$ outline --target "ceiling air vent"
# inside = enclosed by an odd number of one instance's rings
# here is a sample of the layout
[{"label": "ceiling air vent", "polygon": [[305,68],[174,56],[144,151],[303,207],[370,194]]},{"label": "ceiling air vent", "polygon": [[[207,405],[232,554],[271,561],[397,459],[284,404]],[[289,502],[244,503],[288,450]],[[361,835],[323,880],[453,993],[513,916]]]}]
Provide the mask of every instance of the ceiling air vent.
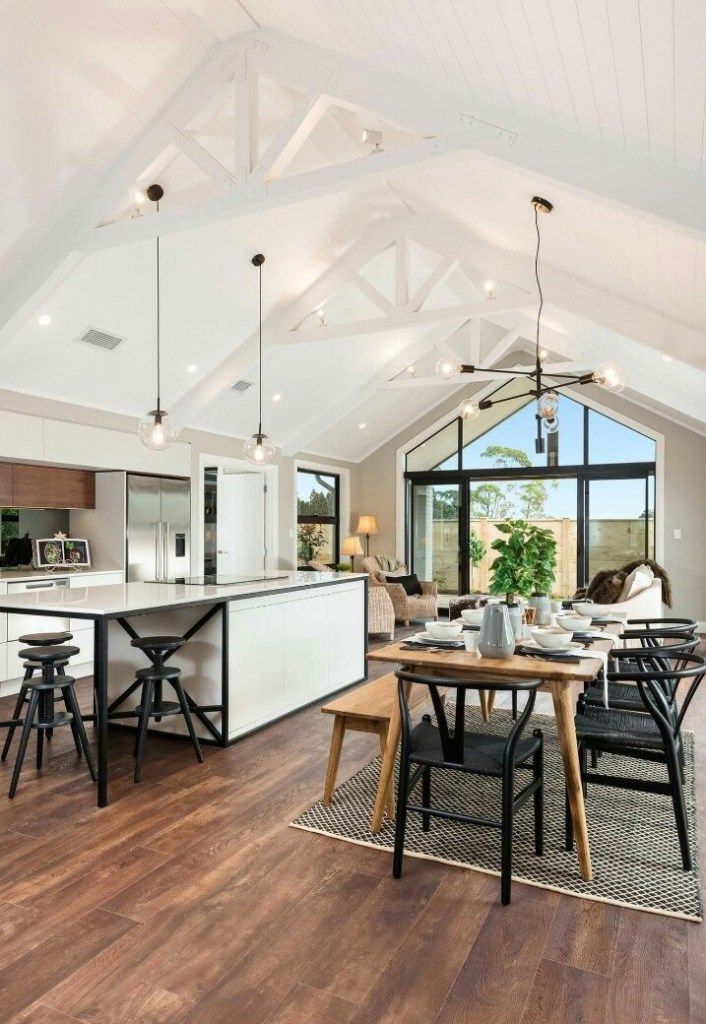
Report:
[{"label": "ceiling air vent", "polygon": [[245,392],[252,386],[252,382],[242,379],[238,379],[235,383],[231,385],[230,390],[234,392],[241,393]]},{"label": "ceiling air vent", "polygon": [[81,342],[106,351],[113,351],[122,343],[124,339],[93,328],[88,328],[78,340]]}]

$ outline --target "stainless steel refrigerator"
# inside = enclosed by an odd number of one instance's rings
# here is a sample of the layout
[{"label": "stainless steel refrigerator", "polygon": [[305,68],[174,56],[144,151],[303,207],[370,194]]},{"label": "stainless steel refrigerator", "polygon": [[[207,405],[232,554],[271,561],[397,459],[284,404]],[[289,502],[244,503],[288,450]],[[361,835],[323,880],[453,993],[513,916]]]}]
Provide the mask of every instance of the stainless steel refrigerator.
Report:
[{"label": "stainless steel refrigerator", "polygon": [[189,576],[191,572],[190,559],[190,524],[191,506],[189,481],[169,478],[128,473],[127,478],[127,582],[158,580]]}]

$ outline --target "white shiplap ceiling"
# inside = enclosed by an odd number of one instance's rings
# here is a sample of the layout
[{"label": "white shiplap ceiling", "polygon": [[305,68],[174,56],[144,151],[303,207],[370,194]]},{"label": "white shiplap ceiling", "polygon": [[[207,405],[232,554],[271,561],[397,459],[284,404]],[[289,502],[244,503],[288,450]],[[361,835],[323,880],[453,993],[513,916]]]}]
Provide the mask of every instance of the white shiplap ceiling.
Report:
[{"label": "white shiplap ceiling", "polygon": [[[7,278],[57,242],[51,225],[79,204],[83,189],[100,180],[217,44],[261,27],[292,35],[422,86],[432,100],[452,96],[459,110],[501,126],[522,119],[559,133],[557,137],[589,141],[610,159],[621,152],[637,165],[683,172],[702,183],[706,78],[706,31],[700,3],[654,0],[297,0],[118,2],[102,0],[58,1],[7,6],[0,13],[0,111],[6,128],[0,140],[4,216],[0,228],[0,269]],[[471,151],[408,167],[329,195],[170,234],[162,240],[164,393],[170,407],[244,344],[256,326],[256,291],[250,255],[265,251],[265,315],[275,319],[384,219],[410,212],[427,226],[416,266],[417,284],[441,260],[462,250],[475,272],[475,287],[457,271],[429,299],[428,308],[471,300],[487,276],[525,290],[528,308],[485,320],[482,330],[499,335],[516,325],[531,336],[533,227],[529,197],[546,193],[557,209],[542,224],[547,321],[567,359],[623,359],[630,374],[633,400],[664,406],[665,381],[679,398],[683,423],[706,426],[706,241],[700,233],[601,198],[599,165],[591,169],[591,193],[562,184],[562,167],[554,180]],[[137,414],[154,404],[154,242],[147,240],[94,252],[66,270],[3,335],[2,385],[50,397]],[[266,421],[274,440],[300,439],[302,449],[358,460],[410,421],[410,406],[420,413],[445,397],[436,385],[395,393],[380,384],[443,339],[455,324],[272,348],[265,359]],[[364,113],[333,105],[295,157],[289,172],[303,172],[361,155],[361,127],[380,127],[391,150],[420,138],[391,125],[369,103]],[[255,388],[242,397],[223,392],[188,420],[202,428],[242,437],[254,429]],[[154,164],[170,201],[199,202],[218,190],[172,149]],[[303,94],[285,83],[260,81],[261,142],[266,145]],[[230,167],[233,104],[223,99],[199,123],[199,142]],[[369,300],[349,285],[339,288],[326,309],[331,324],[374,316]],[[111,356],[74,344],[88,325],[127,339]],[[390,296],[392,267],[381,258],[361,272],[381,293]],[[236,374],[255,380],[256,367],[244,359]],[[44,311],[54,318],[50,328],[39,328],[35,318]],[[104,218],[125,217],[124,210],[105,208]]]}]

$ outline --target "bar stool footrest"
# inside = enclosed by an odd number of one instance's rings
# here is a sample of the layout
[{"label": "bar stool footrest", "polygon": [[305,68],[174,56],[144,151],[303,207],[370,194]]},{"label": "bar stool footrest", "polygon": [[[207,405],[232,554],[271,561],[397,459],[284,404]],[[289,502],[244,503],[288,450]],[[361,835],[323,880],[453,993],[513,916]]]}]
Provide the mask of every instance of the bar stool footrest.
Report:
[{"label": "bar stool footrest", "polygon": [[[182,713],[179,703],[167,701],[163,701],[159,704],[153,704],[150,709],[148,717],[152,718],[157,717],[165,717]],[[141,716],[144,712],[142,705],[138,705],[135,709],[135,713]]]},{"label": "bar stool footrest", "polygon": [[33,722],[32,728],[37,729],[51,729],[70,724],[73,719],[73,715],[67,712],[58,712],[49,720],[42,720]]}]

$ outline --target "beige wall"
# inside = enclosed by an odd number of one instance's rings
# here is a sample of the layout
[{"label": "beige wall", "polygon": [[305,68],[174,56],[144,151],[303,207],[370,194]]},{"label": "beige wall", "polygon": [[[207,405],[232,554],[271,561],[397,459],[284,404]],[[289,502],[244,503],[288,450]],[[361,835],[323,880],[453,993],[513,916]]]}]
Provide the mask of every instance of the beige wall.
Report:
[{"label": "beige wall", "polygon": [[[612,410],[664,436],[664,507],[662,516],[664,543],[663,563],[671,577],[674,593],[674,614],[687,614],[706,622],[706,438],[617,396],[611,395],[599,388],[586,388],[584,394],[608,410]],[[353,492],[352,511],[376,514],[380,532],[371,542],[371,551],[396,552],[396,450],[447,415],[452,416],[461,399],[478,388],[470,387],[436,406],[360,463],[357,468],[357,484]],[[682,530],[681,540],[674,539],[674,529]]]},{"label": "beige wall", "polygon": [[[136,433],[137,419],[129,416],[68,404],[9,391],[0,391],[0,408],[15,412]],[[278,468],[278,547],[280,568],[286,569],[295,567],[292,557],[296,512],[294,481],[294,459],[348,470],[352,494],[357,467],[353,464],[301,453],[294,458],[278,458],[275,463]],[[195,528],[195,518],[199,515],[197,482],[200,474],[201,456],[219,456],[237,459],[242,459],[243,440],[202,431],[184,430],[179,439],[191,446],[192,510],[192,533]],[[341,526],[341,537],[349,530],[349,523],[343,522]],[[116,464],[113,469],[125,469],[123,465]]]}]

